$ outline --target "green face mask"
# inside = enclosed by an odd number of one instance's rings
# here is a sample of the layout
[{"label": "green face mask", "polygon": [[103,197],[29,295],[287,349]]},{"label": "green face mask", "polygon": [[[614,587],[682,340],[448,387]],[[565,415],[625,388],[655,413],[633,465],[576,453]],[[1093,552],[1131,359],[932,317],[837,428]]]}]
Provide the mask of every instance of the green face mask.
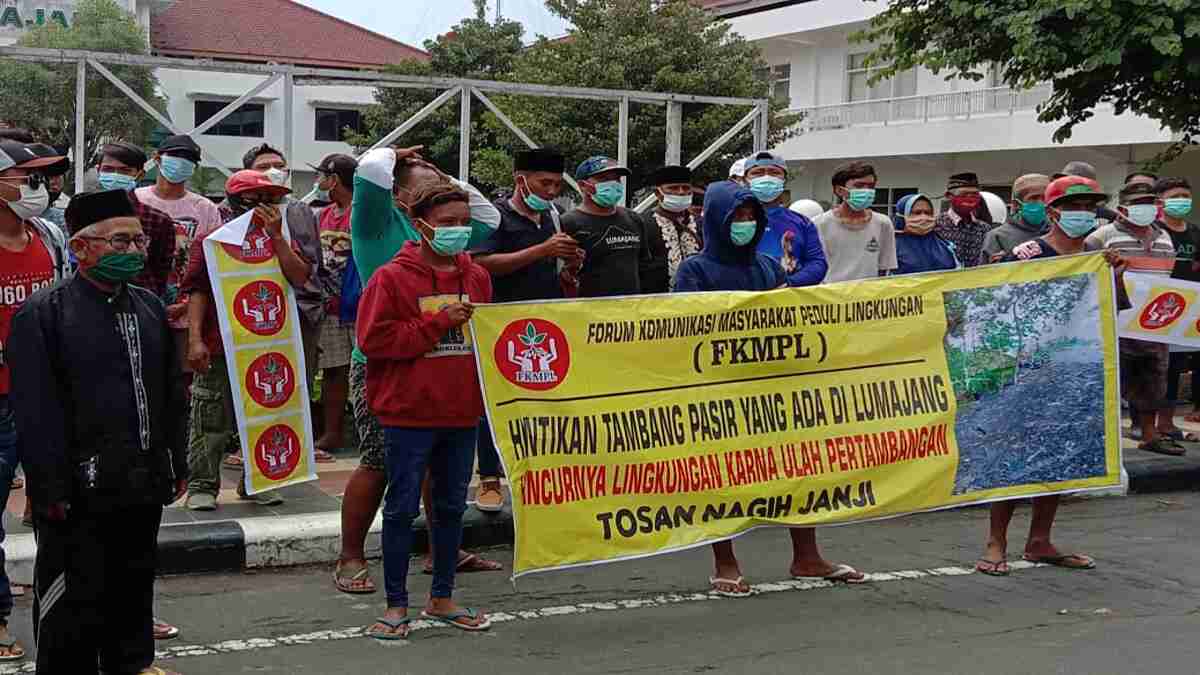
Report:
[{"label": "green face mask", "polygon": [[731,223],[730,228],[731,241],[737,246],[741,247],[750,243],[753,239],[757,231],[757,222],[753,220],[748,221],[735,221]]},{"label": "green face mask", "polygon": [[122,253],[110,253],[101,257],[96,264],[87,270],[90,275],[97,280],[105,283],[114,284],[126,283],[134,279],[143,271],[145,264],[145,255],[138,253],[124,252]]}]

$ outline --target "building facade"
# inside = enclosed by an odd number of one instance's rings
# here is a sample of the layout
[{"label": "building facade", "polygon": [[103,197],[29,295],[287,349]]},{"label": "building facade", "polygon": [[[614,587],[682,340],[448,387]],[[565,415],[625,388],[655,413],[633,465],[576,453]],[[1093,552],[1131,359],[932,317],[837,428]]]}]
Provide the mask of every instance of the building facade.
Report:
[{"label": "building facade", "polygon": [[[1113,191],[1130,171],[1165,148],[1175,138],[1155,121],[1131,114],[1117,115],[1107,105],[1097,109],[1093,118],[1077,126],[1070,140],[1058,145],[1051,139],[1057,125],[1038,123],[1036,107],[1050,96],[1050,85],[1016,92],[1003,84],[998,67],[985,72],[982,81],[949,80],[920,68],[876,84],[868,84],[872,73],[863,63],[871,45],[852,44],[849,38],[887,5],[863,0],[816,0],[784,2],[777,0],[708,0],[708,10],[727,19],[738,33],[758,44],[768,65],[773,96],[787,100],[787,108],[805,114],[797,135],[774,148],[791,166],[789,188],[794,198],[832,199],[831,175],[838,164],[859,159],[873,163],[880,177],[877,209],[885,213],[904,194],[920,191],[933,196],[943,194],[947,176],[964,171],[976,171],[986,188],[1008,199],[1013,178],[1025,173],[1053,173],[1073,159],[1095,164],[1102,184]],[[1200,185],[1200,152],[1191,151],[1162,171],[1187,176]]]}]

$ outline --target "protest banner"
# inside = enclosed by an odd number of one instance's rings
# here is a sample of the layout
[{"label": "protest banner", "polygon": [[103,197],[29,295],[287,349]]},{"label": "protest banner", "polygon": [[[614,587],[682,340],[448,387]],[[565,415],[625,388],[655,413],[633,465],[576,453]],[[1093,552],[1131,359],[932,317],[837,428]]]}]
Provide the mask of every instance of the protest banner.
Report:
[{"label": "protest banner", "polygon": [[817,526],[868,520],[979,502],[1110,487],[1121,484],[1114,289],[1111,271],[1097,254],[761,293],[705,293],[480,306],[471,323],[489,420],[513,493],[516,574],[666,553],[732,537],[758,526]]},{"label": "protest banner", "polygon": [[1118,324],[1120,337],[1136,339],[1200,349],[1200,288],[1200,284],[1184,280],[1149,274],[1128,273],[1123,276],[1132,308],[1119,312]]},{"label": "protest banner", "polygon": [[[305,362],[295,294],[277,262],[271,240],[251,211],[206,236],[203,245],[225,355],[245,470],[245,492],[251,494],[316,479],[313,438]],[[284,235],[290,243],[285,216]]]}]

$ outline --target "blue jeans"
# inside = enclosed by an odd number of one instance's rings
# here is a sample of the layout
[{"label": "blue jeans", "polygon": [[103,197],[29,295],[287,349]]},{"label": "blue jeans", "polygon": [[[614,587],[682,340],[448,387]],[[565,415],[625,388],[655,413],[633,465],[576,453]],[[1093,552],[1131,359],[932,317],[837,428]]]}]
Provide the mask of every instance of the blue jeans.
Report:
[{"label": "blue jeans", "polygon": [[389,607],[408,607],[407,578],[413,538],[412,522],[419,513],[422,481],[428,467],[431,473],[433,510],[432,523],[429,528],[434,567],[431,595],[435,598],[450,598],[453,591],[458,552],[462,536],[462,521],[473,465],[476,428],[454,428],[428,429],[385,427],[387,489],[384,501],[382,541],[386,595]]},{"label": "blue jeans", "polygon": [[477,450],[478,460],[478,473],[481,478],[497,478],[503,476],[503,471],[497,449],[492,438],[490,423],[486,415],[481,418],[478,430]]},{"label": "blue jeans", "polygon": [[[17,463],[17,435],[15,425],[15,418],[8,395],[0,395],[0,510],[6,510],[8,500]],[[5,567],[4,549],[0,546],[0,624],[6,625],[13,608],[13,598]],[[0,542],[4,542],[5,536],[3,524],[3,514],[0,514]]]}]

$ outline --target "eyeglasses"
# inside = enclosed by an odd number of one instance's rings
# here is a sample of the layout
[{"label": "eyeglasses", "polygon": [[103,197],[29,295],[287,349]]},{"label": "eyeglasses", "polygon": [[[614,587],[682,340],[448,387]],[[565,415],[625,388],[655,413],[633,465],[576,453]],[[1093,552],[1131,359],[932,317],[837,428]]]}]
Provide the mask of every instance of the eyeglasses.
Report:
[{"label": "eyeglasses", "polygon": [[116,234],[109,237],[87,236],[81,236],[80,238],[93,241],[104,241],[115,250],[120,251],[124,251],[128,249],[131,244],[140,249],[146,249],[150,241],[149,237],[143,234],[136,235],[122,234]]},{"label": "eyeglasses", "polygon": [[0,178],[0,182],[21,183],[28,183],[31,189],[37,189],[46,183],[46,177],[38,172],[24,176],[13,176]]}]

